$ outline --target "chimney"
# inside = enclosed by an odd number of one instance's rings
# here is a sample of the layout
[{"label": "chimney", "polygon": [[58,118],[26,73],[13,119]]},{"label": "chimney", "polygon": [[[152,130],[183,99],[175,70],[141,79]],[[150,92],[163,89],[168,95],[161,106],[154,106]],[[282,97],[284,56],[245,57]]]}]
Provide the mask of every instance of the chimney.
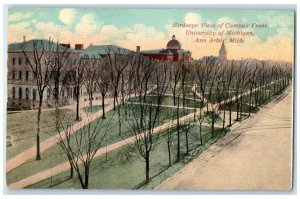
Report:
[{"label": "chimney", "polygon": [[75,44],[75,50],[83,50],[84,47],[83,44]]},{"label": "chimney", "polygon": [[139,53],[140,53],[140,46],[136,46],[136,52]]},{"label": "chimney", "polygon": [[26,42],[26,37],[27,36],[23,35],[23,42]]},{"label": "chimney", "polygon": [[60,43],[60,45],[65,47],[66,48],[70,48],[70,44],[68,44]]}]

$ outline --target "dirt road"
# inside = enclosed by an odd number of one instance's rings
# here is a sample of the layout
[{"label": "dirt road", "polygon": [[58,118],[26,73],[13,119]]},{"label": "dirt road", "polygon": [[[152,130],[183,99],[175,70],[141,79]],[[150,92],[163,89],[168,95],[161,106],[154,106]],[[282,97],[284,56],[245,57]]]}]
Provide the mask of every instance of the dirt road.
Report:
[{"label": "dirt road", "polygon": [[256,114],[242,123],[233,127],[233,130],[197,158],[187,165],[181,170],[163,182],[155,189],[200,190],[289,190],[292,185],[291,179],[292,173],[291,163],[292,159],[292,89],[290,88],[270,103],[257,114]]}]

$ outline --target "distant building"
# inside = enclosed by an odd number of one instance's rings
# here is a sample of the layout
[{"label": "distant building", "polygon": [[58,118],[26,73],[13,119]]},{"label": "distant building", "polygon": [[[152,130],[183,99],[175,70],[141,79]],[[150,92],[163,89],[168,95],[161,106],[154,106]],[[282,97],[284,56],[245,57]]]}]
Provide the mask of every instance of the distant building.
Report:
[{"label": "distant building", "polygon": [[227,51],[224,41],[221,46],[219,51],[219,55],[218,57],[216,56],[211,55],[209,56],[205,56],[200,59],[200,61],[210,60],[221,61],[227,61]]},{"label": "distant building", "polygon": [[227,59],[227,52],[226,47],[224,43],[225,42],[223,42],[219,51],[219,60],[224,61],[228,60]]},{"label": "distant building", "polygon": [[154,59],[162,61],[175,62],[179,62],[181,61],[190,63],[192,61],[191,52],[191,51],[186,50],[182,49],[181,43],[175,38],[175,35],[173,35],[171,40],[167,43],[166,48],[167,49],[150,50],[140,51],[140,46],[137,46],[137,52],[142,54],[143,55],[151,58]]}]

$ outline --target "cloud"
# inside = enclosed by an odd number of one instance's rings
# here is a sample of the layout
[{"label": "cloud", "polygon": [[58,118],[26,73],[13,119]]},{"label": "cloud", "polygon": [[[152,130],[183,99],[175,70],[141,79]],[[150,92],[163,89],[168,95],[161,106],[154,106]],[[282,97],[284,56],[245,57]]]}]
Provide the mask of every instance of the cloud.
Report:
[{"label": "cloud", "polygon": [[35,26],[37,31],[35,32],[40,33],[41,33],[43,38],[48,39],[50,37],[54,39],[59,39],[60,37],[61,32],[65,30],[66,28],[66,27],[59,25],[55,24],[52,22],[37,22]]},{"label": "cloud", "polygon": [[77,24],[75,28],[78,33],[90,35],[94,34],[98,32],[99,32],[102,27],[103,23],[102,21],[97,19],[96,15],[92,14],[84,14],[79,23]]},{"label": "cloud", "polygon": [[185,16],[185,20],[184,18],[185,23],[199,24],[200,23],[202,19],[200,15],[196,13],[187,13]]},{"label": "cloud", "polygon": [[33,13],[29,12],[24,14],[25,13],[18,12],[16,13],[15,13],[11,15],[8,16],[9,22],[17,22],[23,19],[27,19],[33,16]]},{"label": "cloud", "polygon": [[21,23],[13,24],[9,24],[8,28],[8,32],[7,37],[8,43],[17,42],[21,42],[23,38],[23,35],[25,35],[27,40],[31,39],[35,37],[35,33],[30,27],[30,23],[28,22],[19,22]]},{"label": "cloud", "polygon": [[64,8],[66,9],[62,9],[59,13],[59,18],[63,23],[68,25],[72,24],[73,21],[76,15],[76,10],[71,8]]}]

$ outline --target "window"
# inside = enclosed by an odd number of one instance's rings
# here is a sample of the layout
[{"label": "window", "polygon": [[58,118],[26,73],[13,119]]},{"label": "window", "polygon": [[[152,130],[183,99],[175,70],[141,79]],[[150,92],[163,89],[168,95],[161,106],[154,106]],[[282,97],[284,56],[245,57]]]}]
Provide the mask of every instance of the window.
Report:
[{"label": "window", "polygon": [[25,90],[25,94],[26,100],[29,100],[29,89],[27,87]]},{"label": "window", "polygon": [[12,79],[16,79],[16,71],[14,69],[12,72]]},{"label": "window", "polygon": [[12,98],[15,99],[16,90],[14,86],[12,89]]},{"label": "window", "polygon": [[26,80],[29,80],[29,71],[26,71]]},{"label": "window", "polygon": [[13,65],[17,64],[16,63],[16,58],[13,58],[12,61]]},{"label": "window", "polygon": [[32,94],[32,99],[35,100],[36,100],[36,89],[33,89]]},{"label": "window", "polygon": [[47,90],[47,99],[50,99],[50,96],[51,92],[49,87]]},{"label": "window", "polygon": [[19,58],[19,65],[23,64],[22,63],[22,58]]},{"label": "window", "polygon": [[19,71],[19,78],[21,81],[22,77],[22,71]]},{"label": "window", "polygon": [[22,99],[22,88],[20,86],[19,91],[19,99]]}]

